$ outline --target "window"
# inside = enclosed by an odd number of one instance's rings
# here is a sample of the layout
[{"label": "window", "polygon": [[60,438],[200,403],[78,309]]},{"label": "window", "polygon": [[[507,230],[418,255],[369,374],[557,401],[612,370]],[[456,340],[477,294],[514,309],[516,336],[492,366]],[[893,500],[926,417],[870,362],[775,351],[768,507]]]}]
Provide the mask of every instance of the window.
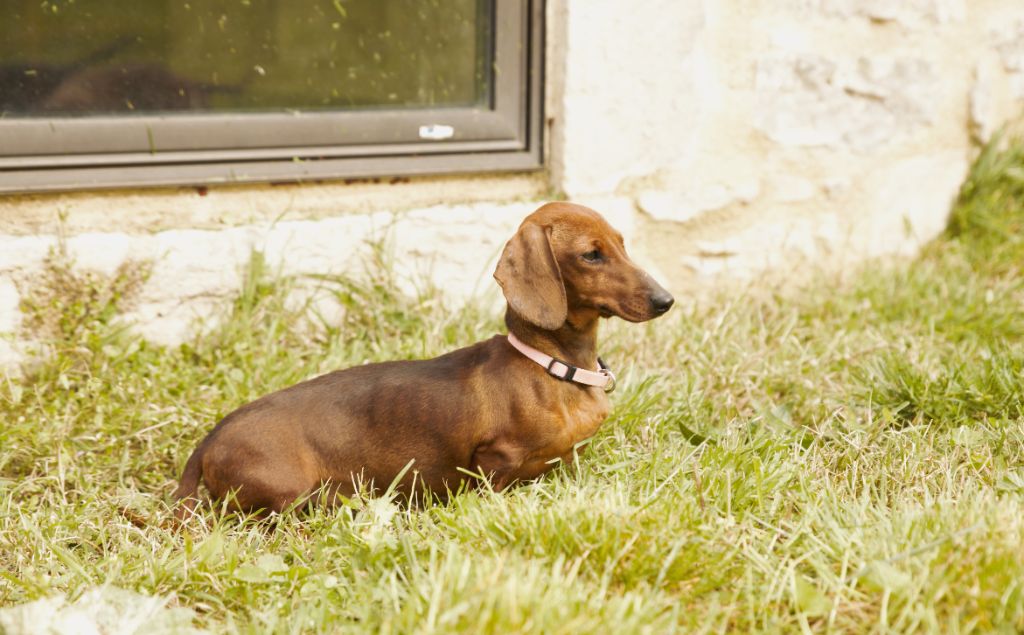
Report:
[{"label": "window", "polygon": [[540,164],[541,1],[535,0],[77,0],[8,0],[0,28],[0,192],[134,185],[189,184],[534,168]]}]

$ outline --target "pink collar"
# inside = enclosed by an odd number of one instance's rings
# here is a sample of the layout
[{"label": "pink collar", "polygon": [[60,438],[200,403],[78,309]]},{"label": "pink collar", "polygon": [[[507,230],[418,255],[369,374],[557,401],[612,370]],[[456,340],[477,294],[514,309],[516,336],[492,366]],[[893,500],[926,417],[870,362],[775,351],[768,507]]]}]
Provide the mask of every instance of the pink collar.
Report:
[{"label": "pink collar", "polygon": [[526,357],[544,367],[549,374],[559,379],[601,388],[610,393],[616,387],[616,379],[614,374],[599,357],[598,362],[600,367],[598,371],[592,371],[576,367],[546,354],[525,344],[510,332],[507,337],[509,343]]}]

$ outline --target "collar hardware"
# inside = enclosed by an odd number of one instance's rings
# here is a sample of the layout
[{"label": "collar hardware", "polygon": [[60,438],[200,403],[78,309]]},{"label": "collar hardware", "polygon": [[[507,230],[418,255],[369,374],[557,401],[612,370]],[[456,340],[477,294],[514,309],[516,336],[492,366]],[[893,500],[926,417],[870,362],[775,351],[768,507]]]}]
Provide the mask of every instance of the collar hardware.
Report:
[{"label": "collar hardware", "polygon": [[[547,372],[554,377],[567,381],[572,381],[578,368],[556,358],[552,357],[546,368]],[[567,370],[560,376],[553,368],[556,363],[564,366]]]},{"label": "collar hardware", "polygon": [[510,344],[525,356],[545,368],[548,374],[560,380],[598,387],[609,393],[613,391],[616,385],[615,375],[600,357],[598,359],[599,369],[595,371],[580,368],[546,354],[524,343],[509,332],[507,338]]}]

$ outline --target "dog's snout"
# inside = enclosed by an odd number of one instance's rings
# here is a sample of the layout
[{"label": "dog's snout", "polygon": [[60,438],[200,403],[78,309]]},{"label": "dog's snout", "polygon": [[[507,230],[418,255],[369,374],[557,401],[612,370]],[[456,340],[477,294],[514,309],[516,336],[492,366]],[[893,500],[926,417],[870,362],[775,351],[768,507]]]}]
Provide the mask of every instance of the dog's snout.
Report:
[{"label": "dog's snout", "polygon": [[657,315],[662,315],[670,309],[674,303],[674,297],[666,291],[662,290],[654,293],[650,296],[650,301],[653,312]]}]

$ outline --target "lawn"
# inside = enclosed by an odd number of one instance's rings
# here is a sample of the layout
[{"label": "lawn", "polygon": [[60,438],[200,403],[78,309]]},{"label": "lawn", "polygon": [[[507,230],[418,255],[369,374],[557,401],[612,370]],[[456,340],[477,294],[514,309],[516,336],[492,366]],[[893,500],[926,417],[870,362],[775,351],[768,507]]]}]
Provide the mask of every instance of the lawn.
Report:
[{"label": "lawn", "polygon": [[293,282],[272,275],[257,255],[224,324],[175,349],[152,346],[126,333],[116,317],[145,272],[143,263],[109,279],[69,271],[58,254],[24,306],[28,325],[51,336],[54,344],[21,378],[0,384],[0,607],[0,624],[43,626],[55,618],[73,625],[91,612],[107,623],[134,619],[142,631],[343,632],[585,633],[768,631],[1020,632],[1024,626],[1024,144],[984,151],[965,184],[948,231],[913,262],[876,262],[791,289],[737,288],[642,326],[610,322],[603,330],[602,355],[621,372],[613,412],[578,463],[503,494],[468,492],[446,504],[408,510],[383,499],[357,501],[340,512],[285,515],[275,527],[210,511],[182,534],[162,527],[170,492],[192,448],[217,419],[247,400],[322,372],[367,361],[432,356],[500,331],[500,315],[481,304],[450,311],[429,288],[416,298],[400,297],[385,267],[375,278],[321,280],[324,292],[344,307],[343,318],[326,320],[310,307],[285,301]]}]

